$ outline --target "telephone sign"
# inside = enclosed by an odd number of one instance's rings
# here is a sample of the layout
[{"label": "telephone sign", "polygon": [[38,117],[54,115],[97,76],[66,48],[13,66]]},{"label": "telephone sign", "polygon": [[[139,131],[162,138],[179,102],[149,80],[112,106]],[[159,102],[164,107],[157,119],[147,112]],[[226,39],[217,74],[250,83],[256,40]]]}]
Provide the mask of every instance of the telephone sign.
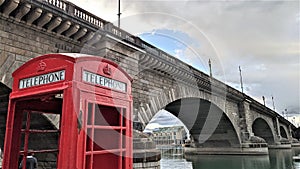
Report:
[{"label": "telephone sign", "polygon": [[85,83],[86,82],[97,85],[107,87],[111,89],[120,90],[118,91],[126,92],[126,83],[121,82],[113,79],[107,78],[98,74],[97,74],[87,71],[84,70],[83,72],[82,79]]},{"label": "telephone sign", "polygon": [[27,78],[25,79],[21,79],[19,83],[19,89],[27,88],[29,87],[41,85],[65,80],[65,70],[61,70],[61,71],[52,72],[45,74],[32,77]]}]

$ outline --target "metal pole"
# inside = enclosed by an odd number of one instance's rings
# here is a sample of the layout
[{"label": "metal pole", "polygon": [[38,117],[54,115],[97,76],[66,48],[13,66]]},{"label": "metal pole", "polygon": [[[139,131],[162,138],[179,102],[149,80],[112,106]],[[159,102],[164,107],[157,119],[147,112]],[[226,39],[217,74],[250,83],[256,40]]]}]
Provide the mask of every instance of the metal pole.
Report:
[{"label": "metal pole", "polygon": [[265,107],[265,97],[263,95],[262,97],[264,105]]},{"label": "metal pole", "polygon": [[285,109],[285,116],[287,117],[285,117],[287,120],[288,114],[287,109]]},{"label": "metal pole", "polygon": [[273,109],[275,112],[275,110],[274,97],[272,96]]},{"label": "metal pole", "polygon": [[118,28],[120,28],[120,18],[121,14],[120,9],[120,0],[118,0],[118,15],[117,13],[118,17]]},{"label": "metal pole", "polygon": [[243,90],[243,81],[242,76],[241,67],[239,65],[240,78],[241,87],[242,93],[244,93]]},{"label": "metal pole", "polygon": [[210,73],[210,77],[212,77],[212,71],[211,60],[209,58],[209,63],[208,61],[209,65]]}]

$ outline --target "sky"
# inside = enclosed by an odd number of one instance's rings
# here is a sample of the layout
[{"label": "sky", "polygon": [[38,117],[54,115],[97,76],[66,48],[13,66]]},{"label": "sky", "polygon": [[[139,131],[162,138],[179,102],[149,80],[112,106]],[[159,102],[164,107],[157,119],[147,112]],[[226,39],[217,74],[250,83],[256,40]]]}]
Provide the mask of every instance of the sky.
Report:
[{"label": "sky", "polygon": [[[275,110],[280,113],[286,109],[292,115],[296,115],[300,114],[300,22],[300,2],[296,0],[285,1],[277,0],[258,0],[252,1],[242,0],[238,1],[224,0],[195,0],[191,1],[187,0],[121,0],[121,28],[139,37],[187,63],[209,75],[208,61],[210,58],[212,65],[212,73],[215,78],[241,91],[239,65],[241,68],[244,86],[244,92],[261,103],[263,103],[262,96],[266,97],[266,105],[273,110],[273,101],[275,106]],[[92,13],[104,19],[117,25],[118,1],[108,0],[70,0],[75,4]]]},{"label": "sky", "polygon": [[158,128],[162,126],[169,127],[176,125],[184,126],[187,133],[188,133],[188,129],[186,127],[180,120],[170,113],[168,111],[164,110],[160,110],[156,115],[155,114],[151,121],[147,126],[144,131],[145,132],[150,132],[154,129]]}]

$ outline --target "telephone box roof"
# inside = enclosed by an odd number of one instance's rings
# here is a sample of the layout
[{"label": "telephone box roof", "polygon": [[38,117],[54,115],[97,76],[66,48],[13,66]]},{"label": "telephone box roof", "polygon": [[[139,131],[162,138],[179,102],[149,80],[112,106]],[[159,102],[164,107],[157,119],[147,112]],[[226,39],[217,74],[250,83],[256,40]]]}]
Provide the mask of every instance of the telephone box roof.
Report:
[{"label": "telephone box roof", "polygon": [[131,81],[132,81],[132,78],[117,64],[109,60],[102,57],[93,55],[77,53],[49,53],[51,54],[47,54],[36,57],[30,60],[24,64],[14,71],[12,75],[14,76],[17,74],[21,73],[24,68],[33,63],[50,57],[53,58],[58,58],[62,59],[67,60],[74,63],[84,61],[89,61],[87,60],[94,61],[98,61],[105,62],[111,65],[112,65],[118,69]]}]

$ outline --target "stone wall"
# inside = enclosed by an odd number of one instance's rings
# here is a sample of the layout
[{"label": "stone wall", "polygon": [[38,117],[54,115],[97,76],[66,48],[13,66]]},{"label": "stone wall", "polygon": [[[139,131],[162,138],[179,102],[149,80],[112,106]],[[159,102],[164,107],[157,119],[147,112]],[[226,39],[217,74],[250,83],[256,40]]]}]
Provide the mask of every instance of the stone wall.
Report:
[{"label": "stone wall", "polygon": [[34,25],[29,25],[21,21],[17,21],[10,17],[8,18],[0,14],[0,79],[2,83],[10,87],[11,87],[12,83],[11,75],[13,71],[30,59],[35,57],[41,55],[48,53],[67,52],[80,52],[82,45],[79,43],[70,41],[70,39],[58,36],[55,34],[42,29],[38,29]]}]

